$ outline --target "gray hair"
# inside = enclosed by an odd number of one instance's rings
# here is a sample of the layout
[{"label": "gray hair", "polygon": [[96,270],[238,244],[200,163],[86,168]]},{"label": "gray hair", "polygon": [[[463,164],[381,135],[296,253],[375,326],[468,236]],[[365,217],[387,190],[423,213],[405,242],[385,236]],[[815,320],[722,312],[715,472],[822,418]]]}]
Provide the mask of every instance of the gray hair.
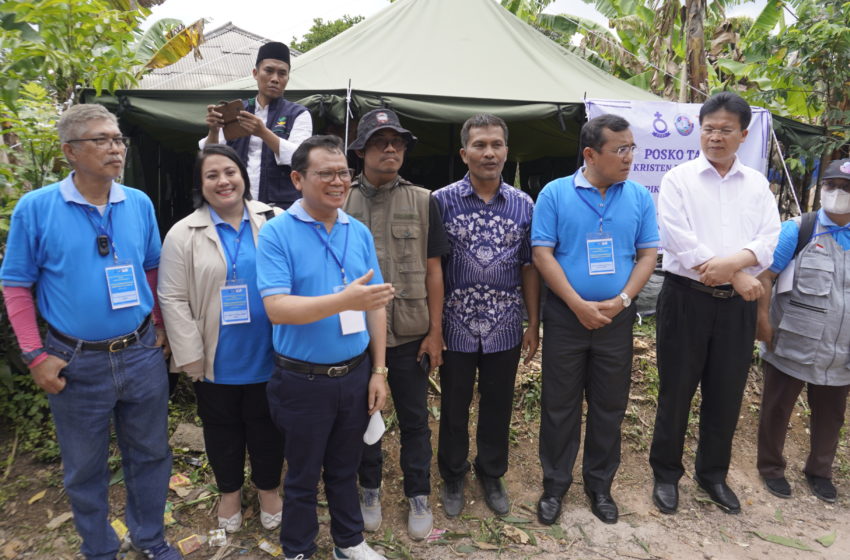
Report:
[{"label": "gray hair", "polygon": [[473,128],[477,128],[500,127],[503,132],[505,144],[508,142],[508,129],[504,120],[495,115],[487,113],[481,113],[473,116],[466,120],[463,125],[460,134],[462,147],[466,147],[469,140],[469,131]]},{"label": "gray hair", "polygon": [[112,122],[117,128],[118,124],[116,116],[107,110],[103,105],[97,104],[79,104],[71,107],[63,113],[57,124],[57,129],[61,143],[65,143],[72,139],[77,138],[83,133],[85,128],[90,121],[99,120],[106,120]]}]

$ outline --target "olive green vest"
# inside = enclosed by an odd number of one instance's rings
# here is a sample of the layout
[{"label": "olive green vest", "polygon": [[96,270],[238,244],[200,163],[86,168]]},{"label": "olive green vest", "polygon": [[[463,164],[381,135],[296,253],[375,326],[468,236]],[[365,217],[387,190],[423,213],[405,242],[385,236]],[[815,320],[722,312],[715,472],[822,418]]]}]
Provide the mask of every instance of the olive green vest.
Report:
[{"label": "olive green vest", "polygon": [[379,265],[385,282],[392,283],[395,289],[395,296],[387,306],[387,347],[394,347],[424,337],[429,329],[429,318],[425,278],[427,265],[430,192],[399,177],[387,184],[377,188],[368,183],[362,173],[353,183],[343,209],[349,215],[364,223],[370,230],[374,239]]}]

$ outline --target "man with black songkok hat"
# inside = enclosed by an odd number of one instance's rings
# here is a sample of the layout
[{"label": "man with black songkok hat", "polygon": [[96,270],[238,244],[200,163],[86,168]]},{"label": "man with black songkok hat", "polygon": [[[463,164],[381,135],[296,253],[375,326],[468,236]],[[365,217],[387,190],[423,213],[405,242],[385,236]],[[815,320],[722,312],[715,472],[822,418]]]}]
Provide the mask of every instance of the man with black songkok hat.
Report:
[{"label": "man with black songkok hat", "polygon": [[[405,180],[399,174],[406,153],[416,143],[416,136],[401,126],[397,115],[389,109],[379,108],[368,112],[359,120],[357,137],[350,147],[363,161],[363,170],[353,183],[343,210],[368,226],[373,236],[380,268],[386,282],[392,282],[396,295],[387,306],[387,338],[386,361],[389,371],[388,379],[401,432],[401,465],[404,478],[404,491],[409,503],[408,532],[412,539],[425,539],[432,532],[433,518],[429,503],[430,487],[430,466],[432,455],[427,403],[430,370],[441,365],[443,345],[442,334],[443,281],[441,259],[450,249],[438,207],[429,190]],[[364,448],[359,471],[361,509],[366,530],[376,532],[382,521],[380,498],[382,475],[382,453],[380,441]]]},{"label": "man with black songkok hat", "polygon": [[[225,142],[235,149],[247,167],[252,197],[265,203],[286,209],[301,196],[290,179],[292,155],[301,142],[312,135],[312,119],[306,108],[298,104],[285,100],[283,96],[290,74],[290,50],[284,43],[270,42],[261,46],[252,74],[257,83],[258,92],[256,97],[243,101],[244,109],[237,117],[237,122],[251,134]],[[216,110],[217,105],[208,105],[206,123],[209,129],[209,135],[198,143],[201,148],[207,143],[225,143],[222,114]]]}]

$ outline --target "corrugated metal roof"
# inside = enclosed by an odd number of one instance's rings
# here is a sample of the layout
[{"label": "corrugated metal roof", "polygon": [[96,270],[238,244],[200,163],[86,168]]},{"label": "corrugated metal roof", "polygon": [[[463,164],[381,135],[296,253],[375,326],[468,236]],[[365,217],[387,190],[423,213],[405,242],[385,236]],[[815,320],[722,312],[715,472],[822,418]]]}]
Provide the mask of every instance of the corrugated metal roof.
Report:
[{"label": "corrugated metal roof", "polygon": [[[249,77],[255,65],[257,53],[261,45],[272,40],[249,32],[229,23],[204,35],[204,42],[200,47],[203,58],[196,61],[191,54],[167,67],[154,70],[142,78],[137,89],[165,89],[188,90],[201,89],[218,85],[240,78]],[[291,50],[292,57],[300,55],[297,51]]]}]

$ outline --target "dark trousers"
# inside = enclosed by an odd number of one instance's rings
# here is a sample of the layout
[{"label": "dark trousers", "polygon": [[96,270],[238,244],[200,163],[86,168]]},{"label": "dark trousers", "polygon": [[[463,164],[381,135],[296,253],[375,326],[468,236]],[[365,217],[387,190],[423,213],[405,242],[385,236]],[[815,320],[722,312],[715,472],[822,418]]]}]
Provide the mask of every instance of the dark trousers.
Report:
[{"label": "dark trousers", "polygon": [[636,314],[635,306],[621,311],[610,324],[595,330],[587,330],[563,301],[550,292],[543,310],[544,332],[542,351],[542,385],[539,451],[543,473],[544,494],[562,497],[573,483],[572,471],[579,448],[581,437],[582,399],[588,403],[582,467],[585,490],[590,492],[609,493],[621,456],[621,425],[628,403],[633,345],[632,328]]},{"label": "dark trousers", "polygon": [[806,383],[784,373],[768,362],[764,362],[764,384],[759,424],[757,466],[760,474],[766,478],[776,478],[784,476],[786,464],[783,454],[788,422],[797,398],[805,385],[811,414],[810,421],[810,451],[804,470],[805,474],[831,479],[833,463],[837,448],[840,430],[843,425],[849,386],[828,386]]},{"label": "dark trousers", "polygon": [[520,344],[511,349],[492,353],[472,353],[448,351],[443,352],[444,363],[440,368],[441,408],[438,453],[438,464],[442,478],[447,481],[461,480],[470,469],[468,460],[469,444],[468,422],[477,369],[478,373],[479,409],[476,435],[477,451],[475,469],[479,476],[498,478],[504,475],[508,465],[509,429],[513,406],[514,385],[520,354]]},{"label": "dark trousers", "polygon": [[[416,357],[421,343],[421,339],[395,347],[386,349],[386,362],[389,369],[388,381],[399,425],[401,449],[400,462],[404,479],[404,493],[408,497],[430,494],[430,463],[432,458],[431,433],[428,421],[427,399],[429,382],[428,373],[422,370]],[[365,488],[377,488],[381,487],[383,458],[381,440],[372,445],[365,444],[359,470],[360,485]]]},{"label": "dark trousers", "polygon": [[731,457],[731,448],[753,351],[756,317],[756,302],[747,302],[738,296],[728,299],[721,299],[674,282],[669,277],[664,280],[657,307],[657,355],[660,384],[656,419],[649,461],[657,481],[676,484],[684,473],[682,457],[690,407],[697,385],[701,387],[702,400],[700,409],[699,438],[695,462],[695,474],[708,484],[725,482]]},{"label": "dark trousers", "polygon": [[288,467],[284,482],[284,502],[280,541],[286,557],[295,557],[302,553],[308,559],[317,549],[315,542],[319,527],[316,508],[319,478],[322,477],[331,517],[330,532],[336,547],[352,547],[363,541],[363,522],[359,506],[357,486],[357,474],[368,417],[368,386],[372,361],[367,358],[347,375],[334,378],[322,375],[309,375],[276,368],[268,384],[267,391],[272,418],[285,437],[285,456]]},{"label": "dark trousers", "polygon": [[246,446],[251,466],[251,480],[259,490],[272,490],[280,485],[283,457],[283,439],[271,419],[266,394],[266,383],[239,385],[229,385],[201,382],[193,383],[198,406],[198,414],[203,424],[205,448],[220,491],[224,493],[236,491],[243,487]]}]

